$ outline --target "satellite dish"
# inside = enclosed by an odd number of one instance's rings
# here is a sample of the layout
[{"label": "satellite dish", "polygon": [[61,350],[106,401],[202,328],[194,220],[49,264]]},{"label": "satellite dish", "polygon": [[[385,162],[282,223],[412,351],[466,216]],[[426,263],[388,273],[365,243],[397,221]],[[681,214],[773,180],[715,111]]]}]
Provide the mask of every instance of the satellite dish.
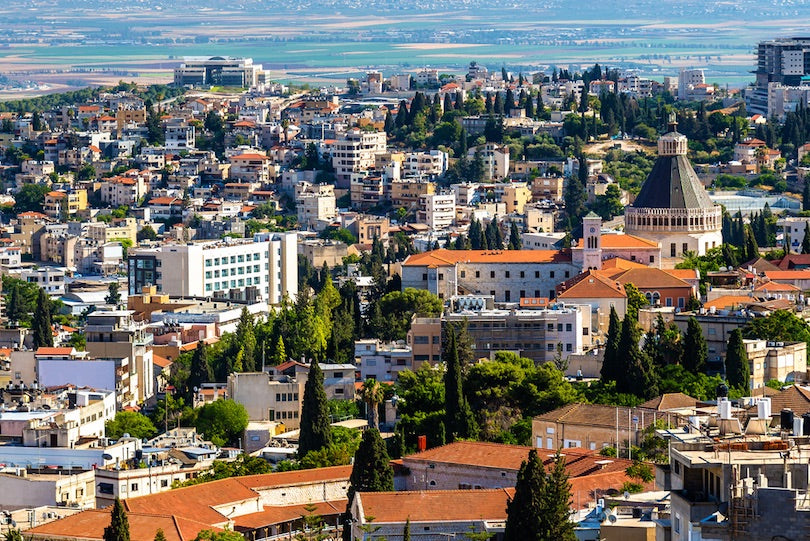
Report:
[{"label": "satellite dish", "polygon": [[626,490],[623,494],[623,495],[626,500],[629,499],[630,495],[631,494],[627,491]]},{"label": "satellite dish", "polygon": [[106,460],[112,460],[113,458],[113,456],[107,453],[104,453],[102,456],[103,459]]},{"label": "satellite dish", "polygon": [[608,515],[608,519],[610,523],[616,523],[617,521],[617,517],[615,514],[611,513]]}]

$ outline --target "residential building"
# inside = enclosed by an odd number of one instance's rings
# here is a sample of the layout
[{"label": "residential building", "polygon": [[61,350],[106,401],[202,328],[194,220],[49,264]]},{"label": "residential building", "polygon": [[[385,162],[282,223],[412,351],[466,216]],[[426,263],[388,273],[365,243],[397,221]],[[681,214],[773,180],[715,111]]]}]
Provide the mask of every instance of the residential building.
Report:
[{"label": "residential building", "polygon": [[43,212],[48,216],[55,219],[64,219],[68,216],[73,216],[87,209],[87,190],[79,189],[67,191],[51,191],[46,194],[43,204]]},{"label": "residential building", "polygon": [[810,73],[805,58],[806,54],[810,51],[810,39],[801,37],[777,39],[759,42],[757,49],[757,59],[756,80],[754,89],[746,92],[746,110],[750,113],[755,113],[770,118],[771,114],[768,104],[768,90],[771,83],[788,86],[799,86],[803,82],[803,77]]},{"label": "residential building", "polygon": [[336,187],[344,189],[350,187],[353,173],[360,173],[368,171],[374,168],[376,155],[386,153],[387,140],[385,132],[368,132],[354,129],[347,132],[333,144],[332,159],[337,179]]},{"label": "residential building", "polygon": [[491,358],[497,351],[509,351],[530,359],[539,364],[554,360],[558,353],[558,347],[562,348],[559,353],[564,358],[582,353],[591,347],[591,307],[584,305],[555,305],[549,308],[535,309],[516,309],[506,310],[498,309],[474,308],[474,298],[463,299],[469,307],[445,314],[445,324],[466,322],[468,333],[472,340],[474,357],[479,358]]},{"label": "residential building", "polygon": [[160,292],[175,296],[229,298],[247,300],[260,300],[277,305],[285,295],[293,299],[297,293],[297,235],[293,233],[276,233],[272,234],[258,234],[251,240],[227,239],[223,241],[207,241],[184,244],[171,244],[153,248],[138,248],[130,251],[128,260],[129,278],[128,293],[133,295],[141,291],[144,286],[155,285]]},{"label": "residential building", "polygon": [[296,194],[296,205],[298,216],[298,222],[302,227],[309,228],[319,231],[325,229],[337,216],[335,195],[333,186],[322,184],[315,186],[311,186]]},{"label": "residential building", "polygon": [[360,379],[364,381],[371,378],[381,382],[392,382],[396,381],[400,372],[404,370],[413,370],[413,354],[411,348],[400,342],[392,343],[384,343],[377,339],[362,339],[355,341],[354,353],[355,363],[360,369]]},{"label": "residential building", "polygon": [[435,365],[441,362],[442,344],[442,319],[439,317],[421,317],[415,313],[411,320],[411,324],[407,334],[406,343],[411,349],[412,355],[411,365],[413,370],[417,370],[425,363],[430,363]]},{"label": "residential building", "polygon": [[628,444],[638,446],[642,442],[644,430],[661,420],[674,427],[682,426],[686,422],[679,415],[645,408],[633,408],[591,404],[573,403],[535,417],[532,422],[532,442],[536,448],[550,450],[580,448],[598,451],[606,447],[619,448],[618,456],[628,456]]},{"label": "residential building", "polygon": [[510,156],[508,147],[499,145],[492,143],[488,143],[478,147],[469,148],[467,159],[474,159],[477,153],[483,161],[484,171],[484,178],[489,181],[497,180],[505,178],[509,173],[509,164]]},{"label": "residential building", "polygon": [[44,289],[52,297],[57,297],[65,294],[65,281],[66,271],[64,267],[42,266],[40,267],[24,267],[20,274],[20,278],[26,282],[33,283]]},{"label": "residential building", "polygon": [[696,94],[695,89],[700,87],[698,85],[705,85],[705,80],[704,69],[690,69],[682,68],[679,73],[678,80],[678,92],[677,96],[679,100],[694,100]]},{"label": "residential building", "polygon": [[165,139],[165,146],[167,150],[175,151],[179,152],[193,150],[196,146],[196,138],[194,125],[180,119],[173,119],[166,123],[164,127]]},{"label": "residential building", "polygon": [[419,221],[427,224],[434,231],[445,229],[451,226],[455,223],[456,213],[455,194],[451,192],[447,193],[436,193],[423,196],[424,219]]},{"label": "residential building", "polygon": [[294,379],[273,380],[265,371],[254,373],[233,373],[228,376],[228,395],[235,401],[244,406],[251,421],[277,421],[283,424],[286,429],[291,430],[297,429],[300,425],[301,402],[303,395],[305,381]]},{"label": "residential building", "polygon": [[228,162],[230,166],[229,172],[229,176],[232,181],[239,181],[263,185],[269,183],[271,178],[270,158],[265,155],[254,152],[233,155],[228,158]]}]

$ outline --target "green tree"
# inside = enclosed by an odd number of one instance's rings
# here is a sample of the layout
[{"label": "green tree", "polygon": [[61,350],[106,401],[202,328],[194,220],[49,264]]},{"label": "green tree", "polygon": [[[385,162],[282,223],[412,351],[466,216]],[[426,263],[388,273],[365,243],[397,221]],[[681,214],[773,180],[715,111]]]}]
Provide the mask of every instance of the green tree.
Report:
[{"label": "green tree", "polygon": [[472,411],[463,392],[462,382],[463,378],[455,327],[451,324],[446,326],[446,338],[442,355],[442,359],[445,364],[446,369],[444,382],[446,391],[445,398],[445,426],[449,433],[449,440],[473,438],[477,435],[477,428]]},{"label": "green tree", "polygon": [[163,529],[159,528],[156,533],[154,539],[154,541],[167,541]]},{"label": "green tree", "polygon": [[103,535],[103,541],[130,541],[129,522],[124,507],[119,498],[116,497],[111,512],[111,522],[109,526],[105,527]]},{"label": "green tree", "polygon": [[601,372],[601,377],[602,381],[615,381],[620,377],[619,347],[619,343],[621,335],[621,322],[614,307],[611,306],[608,331],[605,347]]},{"label": "green tree", "polygon": [[145,240],[154,241],[158,238],[157,234],[153,228],[149,225],[145,225],[141,230],[137,232],[136,237],[137,241],[140,242]]},{"label": "green tree", "polygon": [[310,366],[303,397],[300,425],[298,456],[303,458],[309,451],[317,451],[331,444],[330,420],[328,402],[323,385],[323,372],[317,362],[312,362]]},{"label": "green tree", "polygon": [[801,245],[801,254],[810,254],[810,227],[805,227],[803,239]]},{"label": "green tree", "polygon": [[243,405],[229,399],[215,401],[204,405],[198,411],[195,428],[214,444],[220,447],[230,444],[235,444],[242,434],[248,423],[248,415]]},{"label": "green tree", "polygon": [[748,357],[743,339],[742,329],[738,328],[733,330],[728,342],[725,363],[726,377],[730,386],[746,392],[750,389],[750,366]]},{"label": "green tree", "polygon": [[402,541],[411,541],[411,529],[410,522],[409,518],[406,518],[406,522],[403,530],[403,534]]},{"label": "green tree", "polygon": [[[364,432],[359,446],[355,454],[353,466],[349,481],[348,498],[347,508],[345,514],[345,523],[351,522],[351,506],[356,492],[389,492],[394,490],[393,477],[393,471],[390,464],[390,459],[387,453],[385,444],[377,429],[369,428]],[[344,528],[343,540],[351,541],[351,533],[350,528]]]},{"label": "green tree", "polygon": [[9,322],[17,323],[28,316],[28,314],[24,309],[22,296],[16,284],[12,284],[6,302],[6,315]]},{"label": "green tree", "polygon": [[627,283],[625,286],[625,292],[627,296],[627,310],[626,315],[630,317],[637,322],[639,317],[639,310],[648,305],[648,301],[645,295],[638,290],[635,285],[631,283]]},{"label": "green tree", "polygon": [[746,261],[750,261],[760,256],[759,248],[752,230],[750,224],[744,224],[744,258]]},{"label": "green tree", "polygon": [[105,427],[105,432],[107,437],[113,439],[119,439],[126,433],[131,437],[139,439],[151,438],[157,433],[157,429],[149,418],[139,413],[130,411],[119,411],[112,420],[107,421]]},{"label": "green tree", "polygon": [[112,305],[117,306],[121,303],[121,296],[119,290],[120,286],[117,280],[108,284],[108,294],[105,298],[105,303]]},{"label": "green tree", "polygon": [[577,538],[574,532],[574,524],[570,519],[570,510],[572,502],[571,486],[569,482],[569,476],[565,467],[565,460],[559,449],[554,458],[554,464],[545,480],[541,500],[542,516],[544,539],[564,541],[575,541]]},{"label": "green tree", "polygon": [[362,385],[359,393],[362,400],[367,406],[367,417],[371,428],[379,428],[378,415],[378,408],[384,399],[384,393],[381,385],[375,378],[368,378]]},{"label": "green tree", "polygon": [[695,372],[705,372],[708,358],[708,348],[699,323],[695,317],[690,317],[687,324],[687,331],[684,340],[682,361],[685,368],[690,371]]},{"label": "green tree", "polygon": [[803,196],[802,203],[803,201],[802,210],[806,211],[810,211],[810,179],[804,178]]},{"label": "green tree", "polygon": [[623,321],[619,350],[621,353],[622,367],[616,381],[616,390],[621,393],[635,394],[648,399],[658,395],[656,374],[649,358],[639,347],[641,331],[637,322],[629,315]]},{"label": "green tree", "polygon": [[239,322],[236,329],[236,339],[235,343],[238,344],[243,353],[243,370],[249,372],[254,372],[256,365],[256,349],[257,341],[255,335],[255,328],[252,314],[248,311],[247,307],[243,307],[240,316]]},{"label": "green tree", "polygon": [[742,329],[743,337],[751,339],[759,339],[771,341],[804,341],[810,343],[810,326],[806,321],[787,310],[777,310],[766,316],[751,319]]},{"label": "green tree", "polygon": [[35,349],[42,347],[53,347],[53,336],[51,314],[51,302],[44,289],[40,289],[39,292],[33,318],[33,341]]},{"label": "green tree", "polygon": [[24,184],[14,195],[15,202],[13,208],[15,214],[18,214],[29,211],[42,212],[45,196],[50,190],[49,186],[38,184]]},{"label": "green tree", "polygon": [[518,250],[522,249],[522,240],[516,223],[512,221],[510,228],[510,234],[509,238],[508,249],[513,250]]},{"label": "green tree", "polygon": [[221,531],[205,530],[200,531],[194,541],[245,541],[244,537],[241,533],[233,531],[229,529],[226,529]]},{"label": "green tree", "polygon": [[542,498],[545,492],[546,474],[542,461],[538,458],[537,450],[533,449],[529,451],[528,460],[523,461],[517,475],[517,479],[514,496],[508,500],[506,509],[507,517],[503,541],[542,541],[549,538],[544,537],[545,532],[543,528],[544,523]]},{"label": "green tree", "polygon": [[287,357],[283,337],[279,335],[274,348],[273,353],[271,357],[271,363],[275,366],[279,365],[287,361]]},{"label": "green tree", "polygon": [[199,340],[190,360],[191,362],[190,371],[187,383],[189,390],[195,387],[199,389],[202,383],[209,382],[214,378],[212,372],[208,357],[208,346],[203,340]]}]

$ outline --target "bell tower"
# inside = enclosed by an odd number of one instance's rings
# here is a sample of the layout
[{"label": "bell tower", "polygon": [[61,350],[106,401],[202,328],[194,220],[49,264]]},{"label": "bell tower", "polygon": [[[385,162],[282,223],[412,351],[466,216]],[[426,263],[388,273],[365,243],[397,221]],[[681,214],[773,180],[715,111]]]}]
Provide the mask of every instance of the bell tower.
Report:
[{"label": "bell tower", "polygon": [[598,270],[601,269],[602,254],[601,243],[601,232],[602,218],[593,212],[589,212],[583,219],[583,272],[592,269]]}]

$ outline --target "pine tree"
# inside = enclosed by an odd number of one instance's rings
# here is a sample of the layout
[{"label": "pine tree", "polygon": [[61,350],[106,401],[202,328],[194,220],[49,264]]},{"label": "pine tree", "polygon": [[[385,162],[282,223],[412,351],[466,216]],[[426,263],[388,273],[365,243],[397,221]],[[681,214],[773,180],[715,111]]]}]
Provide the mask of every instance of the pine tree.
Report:
[{"label": "pine tree", "polygon": [[446,366],[444,381],[445,387],[445,425],[448,429],[450,441],[475,437],[477,433],[477,428],[471,409],[463,392],[462,383],[462,371],[456,334],[455,326],[451,324],[446,326],[446,338],[442,355],[442,359]]},{"label": "pine tree", "polygon": [[190,390],[194,387],[200,388],[201,384],[205,382],[210,382],[213,378],[211,367],[208,358],[208,347],[203,340],[199,340],[197,346],[193,353],[191,361],[190,372],[187,385]]},{"label": "pine tree", "polygon": [[323,373],[317,362],[311,362],[308,376],[305,386],[301,412],[298,457],[303,457],[310,451],[316,451],[326,447],[331,444],[330,416],[327,397],[323,385]]},{"label": "pine tree", "polygon": [[42,347],[53,347],[53,336],[51,316],[51,303],[44,289],[40,288],[38,295],[32,324],[33,330],[33,341],[35,349]]},{"label": "pine tree", "polygon": [[103,541],[130,541],[130,536],[129,525],[127,515],[119,498],[116,498],[111,513],[111,522],[109,526],[105,527],[103,537]]},{"label": "pine tree", "polygon": [[508,500],[506,509],[507,517],[504,534],[503,541],[536,541],[545,540],[543,528],[543,514],[542,496],[545,491],[546,476],[543,464],[539,458],[536,450],[532,449],[529,453],[528,460],[522,463],[518,473],[514,496]]},{"label": "pine tree", "polygon": [[512,221],[510,228],[510,234],[508,246],[508,249],[513,250],[522,250],[522,240],[516,223]]},{"label": "pine tree", "polygon": [[164,533],[163,529],[159,528],[156,533],[154,539],[154,541],[167,541]]},{"label": "pine tree", "polygon": [[614,307],[611,306],[609,325],[601,371],[601,378],[603,382],[616,381],[619,376],[620,367],[619,364],[619,342],[621,334],[621,328],[622,324]]},{"label": "pine tree", "polygon": [[725,363],[726,378],[728,382],[729,386],[739,389],[744,393],[750,390],[750,367],[749,360],[743,340],[742,329],[738,328],[732,332],[728,342]]},{"label": "pine tree", "polygon": [[688,321],[686,334],[684,340],[683,365],[688,371],[695,374],[705,372],[708,355],[707,345],[699,323],[695,317],[690,317]]},{"label": "pine tree", "polygon": [[546,477],[541,499],[541,520],[543,524],[544,539],[559,541],[575,541],[577,538],[574,532],[574,523],[569,519],[572,500],[571,484],[569,482],[569,475],[565,467],[565,460],[559,449],[554,458],[554,465]]}]

